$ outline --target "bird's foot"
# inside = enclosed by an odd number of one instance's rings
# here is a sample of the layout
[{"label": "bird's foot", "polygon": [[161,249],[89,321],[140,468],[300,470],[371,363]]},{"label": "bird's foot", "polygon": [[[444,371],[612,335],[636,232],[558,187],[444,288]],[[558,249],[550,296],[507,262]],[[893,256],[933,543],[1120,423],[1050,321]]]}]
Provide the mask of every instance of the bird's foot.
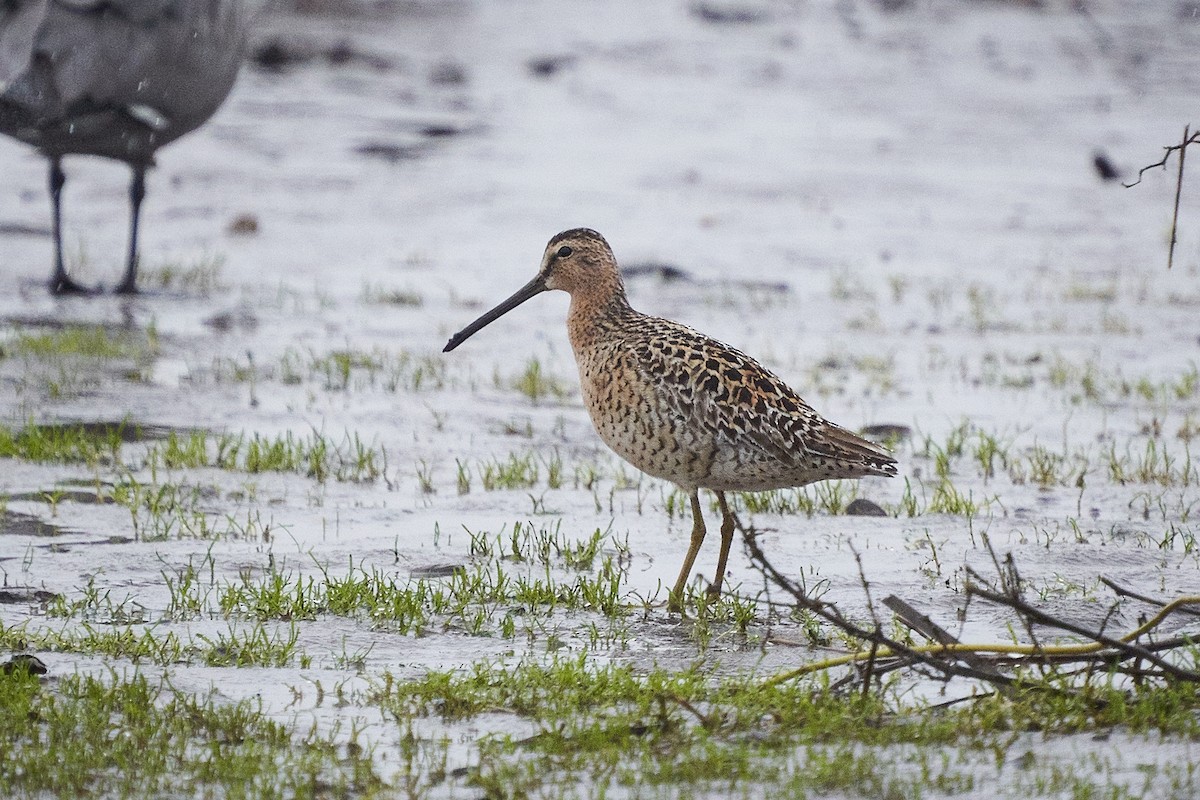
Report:
[{"label": "bird's foot", "polygon": [[129,281],[123,281],[114,288],[114,293],[120,295],[133,295],[140,294],[135,282]]},{"label": "bird's foot", "polygon": [[56,274],[52,279],[49,285],[50,293],[57,296],[70,295],[86,295],[95,294],[98,290],[81,285],[65,275],[57,276]]}]

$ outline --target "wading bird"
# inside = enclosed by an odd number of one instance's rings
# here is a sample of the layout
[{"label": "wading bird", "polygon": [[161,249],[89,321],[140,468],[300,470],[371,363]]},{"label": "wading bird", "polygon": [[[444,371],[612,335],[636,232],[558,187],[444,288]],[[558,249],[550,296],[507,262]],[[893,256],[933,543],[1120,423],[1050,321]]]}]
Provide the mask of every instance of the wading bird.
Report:
[{"label": "wading bird", "polygon": [[118,293],[136,293],[138,220],[145,189],[145,175],[158,149],[200,126],[216,111],[230,91],[241,61],[246,37],[246,20],[240,0],[0,0],[0,132],[36,147],[48,160],[55,258],[52,293],[77,293],[87,291],[68,276],[63,265],[61,199],[65,178],[61,160],[68,155],[94,155],[126,162],[133,172],[129,193],[131,213],[128,259],[123,280],[115,287]]},{"label": "wading bird", "polygon": [[616,260],[604,237],[590,229],[572,229],[550,239],[535,279],[453,336],[443,350],[451,351],[491,322],[544,291],[556,289],[569,292],[568,332],[579,370],[583,399],[599,436],[611,449],[641,471],[675,483],[690,496],[693,524],[690,545],[667,605],[672,610],[682,610],[683,591],[706,532],[697,490],[713,490],[722,514],[720,553],[709,596],[720,594],[735,524],[724,493],[796,487],[822,480],[896,475],[896,463],[887,450],[823,418],[780,379],[744,353],[681,324],[635,311],[629,304]]}]

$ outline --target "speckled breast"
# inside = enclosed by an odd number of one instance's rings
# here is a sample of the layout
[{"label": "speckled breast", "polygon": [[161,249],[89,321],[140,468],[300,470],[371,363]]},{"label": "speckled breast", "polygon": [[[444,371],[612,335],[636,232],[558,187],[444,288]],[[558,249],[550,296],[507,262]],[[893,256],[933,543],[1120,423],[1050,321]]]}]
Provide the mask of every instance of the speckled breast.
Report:
[{"label": "speckled breast", "polygon": [[583,398],[597,432],[606,444],[629,463],[645,473],[674,482],[686,488],[706,485],[716,448],[713,437],[695,429],[671,402],[664,384],[645,377],[639,369],[632,348],[605,342],[576,352]]}]

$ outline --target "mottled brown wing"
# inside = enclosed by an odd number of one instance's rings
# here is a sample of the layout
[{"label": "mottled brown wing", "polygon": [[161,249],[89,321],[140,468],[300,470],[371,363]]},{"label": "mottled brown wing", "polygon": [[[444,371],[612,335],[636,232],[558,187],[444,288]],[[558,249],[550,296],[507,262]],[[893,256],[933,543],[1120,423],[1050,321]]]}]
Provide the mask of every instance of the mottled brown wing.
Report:
[{"label": "mottled brown wing", "polygon": [[869,471],[889,472],[894,461],[887,451],[824,419],[784,382],[745,353],[676,323],[655,319],[656,334],[640,347],[637,362],[647,380],[656,380],[668,388],[666,400],[689,425],[710,429],[718,445],[756,450],[760,456],[787,465],[808,466],[817,461],[860,463]]},{"label": "mottled brown wing", "polygon": [[748,356],[702,334],[671,321],[654,319],[655,334],[637,349],[636,365],[645,379],[663,386],[665,400],[676,414],[694,429],[708,429],[719,445],[753,448],[765,457],[786,463],[805,460],[808,446],[802,434],[820,417],[781,381]]}]

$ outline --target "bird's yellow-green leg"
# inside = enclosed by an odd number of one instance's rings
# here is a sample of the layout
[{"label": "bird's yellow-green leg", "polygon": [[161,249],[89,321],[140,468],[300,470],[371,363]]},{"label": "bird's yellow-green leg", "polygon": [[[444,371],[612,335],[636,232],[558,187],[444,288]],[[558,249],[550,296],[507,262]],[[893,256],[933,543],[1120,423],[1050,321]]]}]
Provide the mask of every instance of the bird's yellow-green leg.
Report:
[{"label": "bird's yellow-green leg", "polygon": [[715,599],[720,595],[732,541],[735,524],[734,518],[727,504],[724,492],[715,492],[722,515],[721,536],[721,545],[714,580],[708,590],[709,599]]},{"label": "bird's yellow-green leg", "polygon": [[689,549],[674,588],[671,592],[668,602],[668,610],[674,612],[682,612],[684,590],[695,560],[706,534],[702,511],[698,495],[698,489],[692,489],[690,496],[693,518],[693,527]]}]

